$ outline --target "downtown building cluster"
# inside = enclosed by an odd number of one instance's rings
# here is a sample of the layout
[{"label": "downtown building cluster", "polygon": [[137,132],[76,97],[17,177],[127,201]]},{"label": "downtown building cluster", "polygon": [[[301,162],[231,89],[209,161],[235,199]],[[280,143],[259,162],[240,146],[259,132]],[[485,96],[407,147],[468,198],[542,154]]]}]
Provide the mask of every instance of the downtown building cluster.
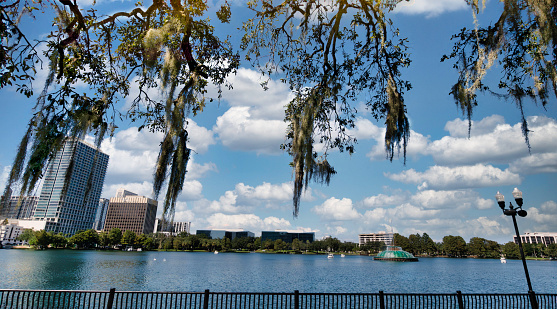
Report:
[{"label": "downtown building cluster", "polygon": [[[130,230],[138,234],[147,234],[156,231],[155,222],[157,211],[157,201],[119,188],[115,197],[108,199],[100,197],[101,195],[109,160],[109,156],[92,145],[80,140],[68,138],[57,153],[50,160],[44,176],[39,196],[18,196],[2,197],[0,212],[0,244],[18,244],[17,238],[25,229],[40,230],[70,236],[84,230],[93,229],[100,231],[107,231],[113,228],[118,228],[123,231]],[[175,222],[175,226],[179,226],[181,231],[189,232],[189,222]],[[171,225],[166,230],[171,233],[176,233]]]},{"label": "downtown building cluster", "polygon": [[[156,218],[158,204],[156,200],[119,188],[115,197],[101,198],[105,178],[109,160],[109,156],[92,145],[80,140],[68,138],[48,164],[39,196],[9,196],[5,202],[3,196],[0,211],[0,244],[22,244],[16,239],[25,229],[40,230],[71,236],[78,232],[91,229],[107,232],[114,228],[139,234],[161,233],[171,235],[190,232],[191,222],[165,222]],[[282,240],[290,243],[295,239],[313,242],[315,238],[314,232],[292,231],[262,231],[261,239]],[[254,237],[254,233],[242,230],[198,230],[196,234],[202,234],[213,239],[221,238]]]}]

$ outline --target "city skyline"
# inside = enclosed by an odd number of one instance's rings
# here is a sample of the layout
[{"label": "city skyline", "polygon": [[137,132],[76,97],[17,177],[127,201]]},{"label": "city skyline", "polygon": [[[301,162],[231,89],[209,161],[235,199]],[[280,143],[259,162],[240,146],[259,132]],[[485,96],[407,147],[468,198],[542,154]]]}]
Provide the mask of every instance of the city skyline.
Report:
[{"label": "city skyline", "polygon": [[[473,27],[472,14],[463,1],[417,1],[401,7],[392,16],[402,35],[409,37],[413,63],[402,74],[414,84],[405,97],[412,130],[405,164],[400,156],[389,162],[384,151],[384,126],[360,108],[362,112],[350,134],[358,139],[355,154],[333,153],[328,159],[337,171],[329,186],[313,185],[303,194],[299,218],[292,217],[292,172],[289,166],[290,157],[280,149],[286,129],[283,106],[292,97],[288,87],[274,77],[268,82],[269,91],[261,90],[262,79],[246,62],[231,79],[234,89],[224,90],[222,101],[209,103],[201,115],[189,119],[190,147],[195,151],[188,167],[185,186],[177,204],[175,221],[192,221],[192,230],[241,228],[256,232],[279,229],[313,231],[317,239],[329,235],[345,241],[355,241],[359,234],[392,231],[403,235],[428,233],[436,242],[446,235],[458,235],[467,240],[476,236],[504,243],[513,240],[512,222],[502,214],[493,197],[498,190],[511,202],[513,187],[523,190],[527,217],[519,219],[520,232],[557,232],[557,192],[553,189],[557,183],[557,111],[553,97],[545,110],[527,102],[524,112],[529,122],[531,151],[527,147],[521,132],[521,114],[512,102],[505,102],[492,96],[480,95],[469,137],[468,123],[454,104],[448,91],[458,76],[449,63],[440,63],[441,56],[452,51],[450,37],[464,27]],[[111,156],[102,197],[114,196],[118,188],[123,187],[140,195],[152,196],[152,177],[162,133],[138,132],[138,124],[125,121],[119,124],[114,137],[103,142],[100,149]],[[0,154],[1,184],[3,186],[21,136],[26,128],[34,101],[25,99],[13,89],[5,88],[0,91],[3,97],[1,128],[14,133],[2,135],[0,142],[4,147]],[[132,7],[134,2],[97,1],[96,8],[103,12]],[[25,20],[37,36],[44,35],[36,25],[51,22],[40,15],[36,22]],[[247,15],[242,5],[232,1],[232,14]],[[488,25],[494,4],[490,3],[480,22]],[[39,71],[34,87],[40,90],[45,72]],[[132,95],[121,102],[121,110],[129,109],[135,88]],[[218,31],[232,34],[233,30],[222,27]]]}]

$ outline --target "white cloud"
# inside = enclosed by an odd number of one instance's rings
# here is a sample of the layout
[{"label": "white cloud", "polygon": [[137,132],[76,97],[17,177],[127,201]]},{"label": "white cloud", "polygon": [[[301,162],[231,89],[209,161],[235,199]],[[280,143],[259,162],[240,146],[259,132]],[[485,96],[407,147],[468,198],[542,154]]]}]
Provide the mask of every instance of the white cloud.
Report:
[{"label": "white cloud", "polygon": [[[407,146],[406,153],[407,157],[416,159],[420,156],[428,153],[429,137],[423,135],[415,131],[411,130],[409,140]],[[385,150],[385,143],[384,139],[386,130],[383,127],[380,134],[376,136],[376,142],[377,142],[367,154],[366,156],[375,161],[385,160],[387,158],[387,154]],[[402,152],[402,148],[399,150]]]},{"label": "white cloud", "polygon": [[268,80],[268,88],[266,92],[260,85],[263,81],[257,71],[241,68],[236,75],[229,77],[234,88],[230,90],[223,90],[223,97],[229,104],[231,108],[218,118],[213,129],[224,146],[234,150],[253,151],[259,154],[277,154],[282,153],[279,146],[284,142],[287,125],[284,121],[284,107],[292,98],[292,94],[285,84],[272,80]]},{"label": "white cloud", "polygon": [[[264,182],[263,184],[253,187],[242,183],[238,183],[233,190],[228,190],[217,200],[212,201],[205,199],[201,199],[193,203],[193,210],[197,213],[207,214],[216,213],[234,213],[236,214],[251,211],[256,208],[262,206],[275,209],[290,209],[292,197],[292,183],[272,184]],[[310,188],[302,194],[302,200],[307,201],[313,200],[311,188]]]},{"label": "white cloud", "polygon": [[450,136],[456,138],[468,138],[470,132],[470,136],[480,136],[494,132],[496,128],[500,125],[505,125],[505,121],[503,117],[499,115],[492,115],[485,118],[479,121],[471,120],[471,127],[469,127],[469,121],[467,120],[457,118],[457,119],[447,122],[444,129],[449,132]]},{"label": "white cloud", "polygon": [[465,1],[459,0],[407,0],[399,3],[393,12],[398,13],[413,15],[421,14],[427,17],[432,17],[437,16],[444,13],[449,12],[465,9],[467,6]]},{"label": "white cloud", "polygon": [[520,174],[529,174],[552,173],[557,173],[557,152],[553,153],[533,154],[529,156],[524,157],[512,162],[509,166],[509,171]]},{"label": "white cloud", "polygon": [[404,194],[400,194],[392,195],[378,194],[378,195],[370,197],[365,198],[362,203],[365,207],[370,208],[390,206],[398,205],[402,203],[409,198]]},{"label": "white cloud", "polygon": [[[470,165],[478,163],[508,163],[517,160],[515,171],[529,164],[535,164],[532,160],[528,160],[529,154],[522,132],[520,123],[513,125],[506,124],[501,116],[494,115],[473,123],[470,139],[467,135],[468,125],[467,121],[457,120],[448,122],[445,128],[451,134],[431,143],[428,148],[428,153],[432,155],[436,163],[440,165]],[[548,160],[557,153],[557,122],[553,119],[543,116],[528,117],[529,138],[532,153]],[[543,161],[541,169],[552,170],[556,167],[550,161]],[[548,154],[545,158],[541,154]]]},{"label": "white cloud", "polygon": [[341,200],[332,197],[327,200],[321,205],[316,206],[311,210],[319,215],[325,220],[336,220],[340,221],[353,220],[357,219],[361,216],[354,208],[351,199],[345,198]]},{"label": "white cloud", "polygon": [[232,107],[222,116],[218,117],[215,127],[213,129],[218,135],[223,145],[233,150],[254,151],[259,154],[278,154],[282,153],[280,146],[284,141],[287,125],[284,121],[280,120],[257,119],[252,115],[251,108],[246,106],[240,107]]},{"label": "white cloud", "polygon": [[392,180],[399,181],[405,183],[413,183],[419,185],[421,189],[447,190],[454,189],[476,188],[485,187],[519,184],[521,180],[520,176],[507,170],[503,171],[490,165],[477,164],[472,166],[445,167],[443,166],[433,166],[424,172],[418,172],[413,169],[407,170],[397,174],[386,173],[385,176]]},{"label": "white cloud", "polygon": [[355,126],[353,129],[347,130],[347,134],[352,136],[359,140],[366,140],[370,139],[379,140],[384,139],[384,130],[380,128],[374,124],[368,119],[362,118],[360,117],[355,120]]},{"label": "white cloud", "polygon": [[[104,140],[101,146],[102,151],[109,155],[109,162],[105,179],[105,184],[110,185],[114,184],[139,183],[152,180],[156,161],[159,153],[160,143],[163,137],[162,133],[153,133],[146,130],[138,131],[136,127],[133,127],[117,132],[113,138]],[[188,172],[186,176],[186,181],[191,181],[203,177],[206,173],[217,170],[214,163],[197,164],[195,161],[195,152],[190,158],[188,165]],[[208,145],[212,144],[212,134],[208,134],[206,128],[198,127],[194,122],[190,122],[190,127],[193,134],[199,133],[199,141],[193,140],[190,146],[202,152],[207,150]]]},{"label": "white cloud", "polygon": [[207,218],[208,228],[215,229],[236,229],[240,228],[245,230],[254,231],[268,230],[287,229],[291,227],[291,225],[289,221],[282,218],[272,217],[267,217],[263,219],[254,214],[237,214],[231,215],[220,213],[216,213]]},{"label": "white cloud", "polygon": [[545,213],[557,214],[557,202],[553,201],[546,201],[548,202],[543,203],[540,208]]},{"label": "white cloud", "polygon": [[2,170],[0,174],[0,189],[2,193],[0,194],[3,194],[3,191],[6,185],[7,179],[8,179],[11,168],[11,166],[5,166],[1,168]]},{"label": "white cloud", "polygon": [[469,208],[486,209],[491,208],[495,203],[491,200],[484,199],[479,196],[477,192],[470,190],[452,190],[444,191],[425,190],[417,192],[412,198],[412,201],[428,209],[451,209],[458,208],[471,209]]},{"label": "white cloud", "polygon": [[555,231],[557,219],[557,203],[554,201],[547,201],[538,208],[536,207],[532,207],[526,210],[528,213],[527,218],[534,221],[533,231],[542,232],[550,232]]},{"label": "white cloud", "polygon": [[226,191],[219,199],[218,201],[211,201],[203,199],[204,200],[195,201],[193,209],[195,213],[203,213],[207,214],[212,213],[219,213],[223,212],[228,213],[239,213],[248,210],[244,207],[237,205],[237,200],[238,196],[236,192],[232,191]]},{"label": "white cloud", "polygon": [[237,184],[235,188],[236,192],[237,192],[246,198],[250,199],[267,200],[284,202],[292,199],[293,190],[291,184],[287,183],[284,183],[276,185],[264,182],[263,184],[256,187],[252,187],[241,183]]}]

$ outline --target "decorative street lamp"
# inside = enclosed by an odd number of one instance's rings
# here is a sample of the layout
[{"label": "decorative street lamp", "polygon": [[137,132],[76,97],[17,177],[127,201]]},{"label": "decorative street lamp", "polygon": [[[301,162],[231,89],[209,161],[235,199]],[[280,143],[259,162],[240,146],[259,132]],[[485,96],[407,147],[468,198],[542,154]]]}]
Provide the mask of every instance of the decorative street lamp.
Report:
[{"label": "decorative street lamp", "polygon": [[498,191],[495,197],[500,207],[505,215],[512,217],[516,235],[518,242],[519,248],[524,269],[529,290],[528,291],[532,309],[538,309],[538,304],[531,283],[527,266],[522,246],[522,243],[516,219],[516,215],[523,217],[527,217],[527,211],[522,209],[523,202],[522,193],[517,187],[512,192],[514,198],[518,206],[516,209],[510,202],[508,210],[505,208],[505,204],[504,195]]}]

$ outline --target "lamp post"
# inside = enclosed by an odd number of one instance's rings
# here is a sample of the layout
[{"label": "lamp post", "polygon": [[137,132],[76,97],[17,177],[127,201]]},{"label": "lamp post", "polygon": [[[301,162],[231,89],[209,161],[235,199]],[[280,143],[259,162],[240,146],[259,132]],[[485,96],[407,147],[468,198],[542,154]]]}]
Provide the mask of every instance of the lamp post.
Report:
[{"label": "lamp post", "polygon": [[518,207],[515,208],[510,202],[508,210],[505,208],[505,204],[504,195],[498,191],[495,197],[499,206],[505,215],[512,217],[515,231],[518,242],[520,252],[523,266],[529,290],[529,295],[532,309],[538,309],[538,306],[534,291],[533,291],[526,262],[522,246],[522,243],[516,219],[516,215],[523,217],[527,217],[527,212],[522,209],[523,202],[522,193],[517,187],[512,192],[513,196]]}]

